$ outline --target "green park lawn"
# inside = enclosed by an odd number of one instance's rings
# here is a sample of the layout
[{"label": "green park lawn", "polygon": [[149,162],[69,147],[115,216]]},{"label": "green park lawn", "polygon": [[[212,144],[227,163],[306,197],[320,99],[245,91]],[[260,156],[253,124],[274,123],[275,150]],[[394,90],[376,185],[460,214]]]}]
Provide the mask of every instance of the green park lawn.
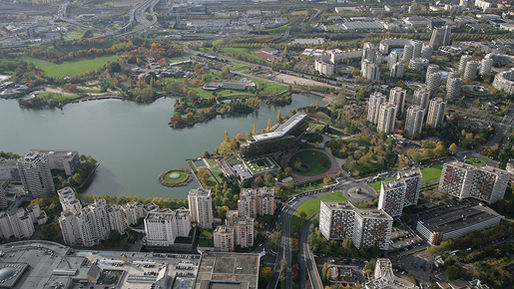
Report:
[{"label": "green park lawn", "polygon": [[39,68],[44,71],[45,75],[51,77],[62,78],[66,76],[76,76],[90,71],[95,70],[110,62],[118,61],[118,57],[114,55],[111,56],[104,56],[93,58],[82,59],[73,61],[67,61],[57,64],[47,61],[27,56],[22,57],[22,61],[23,60],[27,62],[32,63]]},{"label": "green park lawn", "polygon": [[64,39],[69,40],[77,40],[82,38],[85,33],[85,31],[81,30],[72,30],[65,34]]},{"label": "green park lawn", "polygon": [[78,97],[78,95],[74,94],[63,94],[52,92],[48,92],[44,91],[46,92],[41,92],[36,95],[37,98],[45,99],[47,102],[51,100],[53,100],[59,102],[63,101],[64,100],[73,99]]},{"label": "green park lawn", "polygon": [[287,86],[278,84],[272,82],[259,79],[250,77],[247,78],[251,80],[256,84],[257,89],[261,90],[265,93],[263,94],[269,95],[281,93],[287,90],[288,88]]},{"label": "green park lawn", "polygon": [[320,204],[322,200],[341,201],[347,201],[347,199],[343,196],[341,192],[337,192],[325,195],[324,195],[308,201],[301,205],[295,212],[291,221],[291,232],[299,231],[302,219],[301,216],[301,212],[304,212],[306,215],[305,220],[309,220],[311,218],[315,215],[319,213],[320,209]]},{"label": "green park lawn", "polygon": [[243,64],[235,62],[229,62],[229,63],[232,67],[231,66],[231,70],[238,71],[247,70],[251,68],[250,66]]},{"label": "green park lawn", "polygon": [[441,175],[443,166],[441,163],[440,165],[438,165],[422,169],[421,171],[423,179],[422,180],[423,182],[430,181],[435,179],[439,179]]},{"label": "green park lawn", "polygon": [[75,90],[79,93],[83,93],[87,94],[92,93],[99,93],[103,92],[99,89],[95,88],[81,87],[79,87]]},{"label": "green park lawn", "polygon": [[476,166],[482,166],[486,164],[486,163],[482,158],[476,157],[467,157],[466,159],[466,163]]},{"label": "green park lawn", "polygon": [[326,172],[330,169],[331,165],[331,161],[326,154],[322,152],[314,150],[304,150],[306,151],[301,151],[294,155],[291,159],[291,166],[294,167],[293,163],[298,160],[307,167],[305,170],[294,169],[294,173],[301,176],[317,176],[322,174]]},{"label": "green park lawn", "polygon": [[240,57],[247,61],[254,62],[261,62],[265,59],[255,54],[253,50],[248,48],[236,48],[228,47],[226,48],[221,48],[219,51],[220,54],[231,57],[238,58]]}]

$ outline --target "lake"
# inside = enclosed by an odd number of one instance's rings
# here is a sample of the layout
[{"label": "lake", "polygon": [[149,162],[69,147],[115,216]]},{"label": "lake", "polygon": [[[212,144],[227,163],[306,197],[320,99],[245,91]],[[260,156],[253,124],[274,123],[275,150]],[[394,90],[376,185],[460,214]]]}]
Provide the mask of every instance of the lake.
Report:
[{"label": "lake", "polygon": [[268,118],[275,124],[277,111],[281,110],[283,116],[288,115],[290,110],[314,104],[318,101],[322,104],[321,97],[305,94],[294,94],[292,104],[281,107],[270,106],[263,103],[258,111],[248,115],[221,117],[184,129],[172,129],[167,124],[173,112],[174,98],[161,98],[150,104],[139,104],[132,102],[113,99],[84,102],[66,105],[62,110],[37,110],[20,108],[16,100],[0,100],[0,150],[14,152],[22,155],[32,149],[55,149],[78,150],[81,154],[92,155],[100,164],[95,176],[86,193],[91,194],[102,194],[184,198],[189,189],[198,186],[194,181],[185,187],[169,188],[163,186],[156,180],[162,171],[173,168],[186,167],[185,159],[203,155],[205,151],[212,152],[214,147],[218,146],[223,139],[224,131],[228,129],[230,137],[234,137],[238,132],[244,134],[252,130],[253,122],[258,130],[265,129]]}]

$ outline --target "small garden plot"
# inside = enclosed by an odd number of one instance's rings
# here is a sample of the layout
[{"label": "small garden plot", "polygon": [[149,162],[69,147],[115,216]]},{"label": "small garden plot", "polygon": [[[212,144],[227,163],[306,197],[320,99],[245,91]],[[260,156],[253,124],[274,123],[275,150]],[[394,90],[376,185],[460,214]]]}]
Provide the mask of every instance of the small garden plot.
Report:
[{"label": "small garden plot", "polygon": [[264,158],[260,158],[249,160],[245,160],[244,162],[245,164],[252,174],[260,174],[273,171],[279,168],[279,165],[270,157],[262,157]]}]

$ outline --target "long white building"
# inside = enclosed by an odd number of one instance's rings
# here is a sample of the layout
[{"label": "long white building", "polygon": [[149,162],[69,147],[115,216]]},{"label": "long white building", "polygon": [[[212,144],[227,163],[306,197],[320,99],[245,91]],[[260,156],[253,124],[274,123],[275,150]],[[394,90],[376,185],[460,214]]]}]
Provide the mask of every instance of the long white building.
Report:
[{"label": "long white building", "polygon": [[[63,210],[59,219],[59,223],[64,241],[67,245],[88,247],[98,245],[102,241],[108,239],[113,231],[123,235],[127,231],[128,225],[137,223],[137,220],[143,217],[143,213],[146,212],[142,204],[137,205],[133,203],[126,204],[125,206],[116,205],[108,206],[105,200],[101,198],[95,199],[93,203],[84,207],[76,197],[75,193],[71,188],[67,187],[58,191],[59,200]],[[125,208],[137,208],[132,214],[131,218],[127,218],[127,212],[132,212]]]}]

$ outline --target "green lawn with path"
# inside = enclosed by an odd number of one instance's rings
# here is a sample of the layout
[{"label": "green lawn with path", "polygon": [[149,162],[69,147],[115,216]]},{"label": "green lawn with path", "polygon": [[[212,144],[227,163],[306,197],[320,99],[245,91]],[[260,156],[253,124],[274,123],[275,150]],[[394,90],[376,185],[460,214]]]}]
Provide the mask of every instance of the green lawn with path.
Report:
[{"label": "green lawn with path", "polygon": [[309,220],[311,218],[320,211],[320,204],[322,200],[341,201],[343,202],[348,200],[342,195],[341,191],[321,196],[308,201],[301,205],[295,212],[291,221],[291,231],[296,231],[300,229],[301,222],[302,220],[301,216],[301,212],[305,212],[306,215],[305,220]]},{"label": "green lawn with path", "polygon": [[[305,150],[299,152],[292,157],[290,162],[290,166],[294,168],[294,173],[301,176],[317,176],[322,174],[328,171],[331,167],[331,161],[328,156],[324,153],[320,151],[314,150]],[[295,168],[294,164],[299,160],[302,164],[300,169]]]},{"label": "green lawn with path", "polygon": [[118,56],[112,55],[110,56],[102,56],[93,58],[89,58],[71,61],[65,61],[58,64],[43,60],[27,56],[23,56],[21,59],[27,62],[32,63],[39,68],[44,71],[45,75],[51,77],[62,78],[66,76],[76,76],[90,71],[95,70],[101,67],[109,62],[114,62],[118,60]]},{"label": "green lawn with path", "polygon": [[476,166],[482,166],[486,164],[486,163],[482,158],[476,157],[467,157],[466,159],[466,163]]},{"label": "green lawn with path", "polygon": [[[422,182],[424,183],[437,179],[439,179],[442,172],[442,168],[443,166],[444,165],[441,164],[425,168],[421,170],[422,178]],[[380,187],[382,182],[391,180],[396,179],[396,176],[389,178],[379,181],[371,183],[369,183],[369,187],[370,186],[378,192],[380,191]]]}]

